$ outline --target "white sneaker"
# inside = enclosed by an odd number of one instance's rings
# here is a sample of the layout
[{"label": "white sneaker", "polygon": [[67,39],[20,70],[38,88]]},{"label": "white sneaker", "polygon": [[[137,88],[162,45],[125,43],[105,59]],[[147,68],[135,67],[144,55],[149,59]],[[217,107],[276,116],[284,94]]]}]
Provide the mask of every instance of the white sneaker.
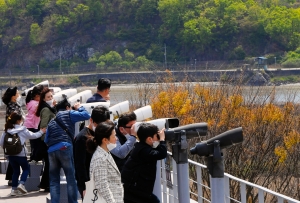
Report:
[{"label": "white sneaker", "polygon": [[12,188],[10,195],[11,196],[19,196],[26,195],[24,194],[18,190],[13,190]]},{"label": "white sneaker", "polygon": [[19,191],[24,194],[28,192],[27,191],[24,185],[23,184],[19,184],[17,188],[18,190]]}]

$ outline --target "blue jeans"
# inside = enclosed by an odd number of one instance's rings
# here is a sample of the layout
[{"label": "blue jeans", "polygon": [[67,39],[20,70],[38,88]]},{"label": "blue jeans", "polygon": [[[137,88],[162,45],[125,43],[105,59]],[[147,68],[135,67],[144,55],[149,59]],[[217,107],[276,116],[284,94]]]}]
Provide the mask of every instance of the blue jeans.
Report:
[{"label": "blue jeans", "polygon": [[8,156],[9,160],[9,162],[11,165],[13,169],[12,182],[12,188],[15,189],[16,189],[18,185],[18,181],[20,173],[20,165],[22,169],[22,174],[21,176],[20,183],[24,184],[26,182],[28,174],[29,174],[29,165],[27,159],[27,157],[12,156]]},{"label": "blue jeans", "polygon": [[50,188],[51,202],[54,203],[59,203],[60,195],[60,170],[62,167],[65,174],[67,183],[68,203],[77,203],[77,186],[75,178],[74,162],[73,155],[73,148],[74,147],[70,146],[69,147],[52,152],[51,151],[48,155],[49,159],[49,170]]}]

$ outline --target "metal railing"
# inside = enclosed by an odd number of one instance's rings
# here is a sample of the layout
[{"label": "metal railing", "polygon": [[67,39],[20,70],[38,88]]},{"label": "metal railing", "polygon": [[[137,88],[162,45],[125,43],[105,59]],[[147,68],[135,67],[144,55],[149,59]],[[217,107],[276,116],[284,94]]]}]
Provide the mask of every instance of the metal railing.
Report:
[{"label": "metal railing", "polygon": [[[252,202],[265,203],[275,202],[280,203],[300,203],[300,201],[278,193],[266,188],[241,179],[226,173],[224,175],[225,184],[224,193],[225,194],[224,201],[226,203],[247,203],[248,197],[251,194],[247,194],[247,188],[251,187],[253,192],[251,195],[258,196],[257,200]],[[160,198],[162,203],[179,203],[178,199],[178,188],[177,179],[176,162],[171,157],[171,153],[167,152],[170,157],[170,163],[166,163],[166,160],[162,160],[158,162],[158,170],[157,178],[161,176],[159,183],[161,183],[160,188],[155,188],[153,193],[158,194],[158,193],[154,191],[160,191],[161,196]],[[190,172],[192,168],[196,174],[196,178],[192,179],[190,175],[190,195],[191,199],[190,202],[194,202],[203,203],[211,202],[209,180],[204,180],[208,173],[205,169],[207,168],[205,165],[189,160],[189,164]],[[239,189],[235,195],[240,198],[235,198],[229,195],[232,193],[230,185],[233,181],[239,185]],[[193,187],[194,184],[197,187]]]}]

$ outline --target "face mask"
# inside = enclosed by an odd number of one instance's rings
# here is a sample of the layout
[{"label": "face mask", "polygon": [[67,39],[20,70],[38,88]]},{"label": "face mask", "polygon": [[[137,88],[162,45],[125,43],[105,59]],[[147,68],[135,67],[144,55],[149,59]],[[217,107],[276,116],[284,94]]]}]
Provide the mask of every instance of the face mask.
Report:
[{"label": "face mask", "polygon": [[16,100],[17,103],[20,103],[21,99],[21,96],[19,96]]},{"label": "face mask", "polygon": [[53,107],[53,99],[45,102],[47,103],[50,107]]},{"label": "face mask", "polygon": [[116,149],[117,144],[115,143],[116,144],[110,143],[107,145],[108,150],[110,151],[114,149],[115,147]]},{"label": "face mask", "polygon": [[157,148],[157,146],[161,143],[158,141],[154,141],[153,144],[152,148],[153,146],[153,148]]},{"label": "face mask", "polygon": [[127,140],[131,137],[129,136],[131,135],[127,134],[125,136]]},{"label": "face mask", "polygon": [[95,132],[96,127],[94,126],[92,126],[93,131]]}]

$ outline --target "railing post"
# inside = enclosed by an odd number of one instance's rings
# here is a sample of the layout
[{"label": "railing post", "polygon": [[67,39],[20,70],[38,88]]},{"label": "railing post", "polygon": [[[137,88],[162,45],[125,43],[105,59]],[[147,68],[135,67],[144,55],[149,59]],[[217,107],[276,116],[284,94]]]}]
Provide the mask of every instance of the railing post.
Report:
[{"label": "railing post", "polygon": [[196,166],[197,179],[197,183],[198,197],[198,203],[203,203],[203,198],[201,197],[203,197],[202,182],[202,171],[200,166]]},{"label": "railing post", "polygon": [[225,203],[230,203],[230,186],[229,177],[225,176],[224,179],[224,187],[225,185],[224,189],[225,201]]},{"label": "railing post", "polygon": [[161,203],[162,198],[161,193],[161,161],[159,161],[158,160],[157,165],[156,177],[154,185],[153,194],[157,196]]},{"label": "railing post", "polygon": [[243,203],[247,203],[246,198],[246,184],[241,182],[240,184],[241,202]]}]

